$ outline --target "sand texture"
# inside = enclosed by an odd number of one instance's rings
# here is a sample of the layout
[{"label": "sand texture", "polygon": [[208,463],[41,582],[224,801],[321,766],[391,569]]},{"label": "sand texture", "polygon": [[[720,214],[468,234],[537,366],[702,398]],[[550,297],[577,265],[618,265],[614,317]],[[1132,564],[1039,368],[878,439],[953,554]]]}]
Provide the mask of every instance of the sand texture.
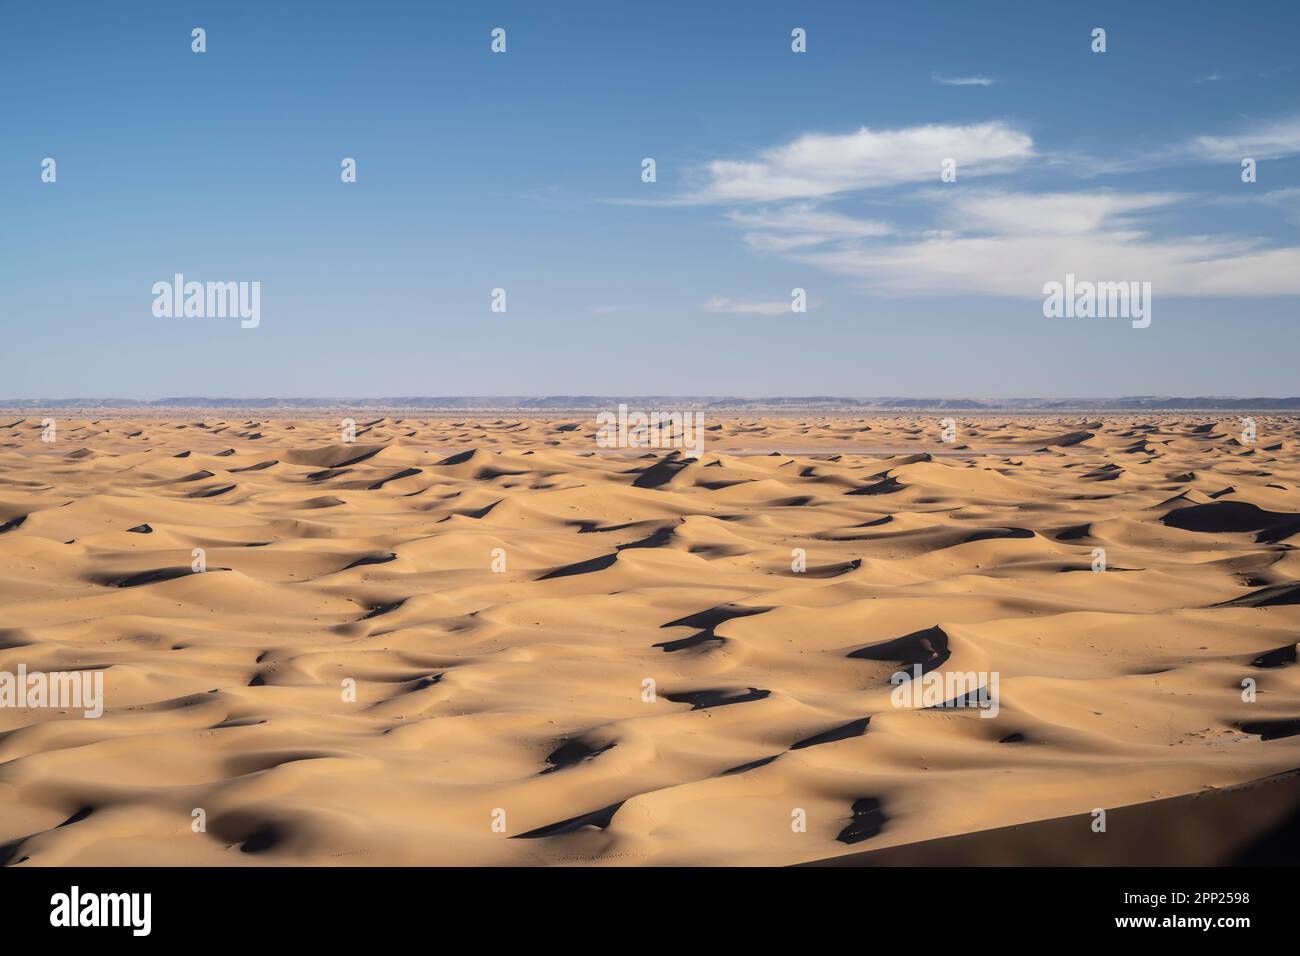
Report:
[{"label": "sand texture", "polygon": [[[765,865],[803,863],[1050,821],[1033,841],[1085,862],[1127,860],[1137,845],[1122,827],[1092,832],[1093,812],[1171,801],[1147,814],[1190,812],[1212,801],[1172,800],[1300,769],[1300,457],[1300,418],[1259,415],[1257,442],[1243,442],[1235,416],[958,417],[956,441],[941,443],[937,416],[710,419],[703,458],[597,449],[592,420],[487,417],[359,420],[355,443],[342,442],[337,418],[247,419],[207,411],[180,418],[59,418],[56,442],[42,442],[41,416],[0,417],[0,671],[103,670],[106,710],[99,720],[56,709],[0,709],[0,860],[13,865],[228,864]],[[894,706],[890,674],[912,667],[999,675],[998,716],[971,708]],[[1214,829],[1258,843],[1262,826],[1242,800]],[[968,863],[985,853],[969,840],[955,845]],[[1290,783],[1273,786],[1274,803],[1296,792]],[[192,571],[193,549],[203,549],[207,571]]]}]

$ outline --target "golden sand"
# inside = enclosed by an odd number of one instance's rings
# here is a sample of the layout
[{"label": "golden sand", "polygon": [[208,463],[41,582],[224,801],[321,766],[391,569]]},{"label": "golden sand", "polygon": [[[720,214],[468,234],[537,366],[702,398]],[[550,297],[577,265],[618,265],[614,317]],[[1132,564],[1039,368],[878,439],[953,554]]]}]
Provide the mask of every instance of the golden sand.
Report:
[{"label": "golden sand", "polygon": [[[702,459],[599,450],[590,419],[379,419],[343,443],[336,420],[224,420],[211,412],[188,419],[58,420],[56,442],[43,442],[40,417],[0,419],[0,672],[103,670],[106,709],[99,720],[56,709],[0,709],[0,856],[21,864],[789,864],[1161,800],[1300,768],[1300,670],[1293,665],[1299,624],[1300,419],[1260,416],[1256,443],[1242,442],[1236,417],[959,418],[956,442],[942,443],[936,417],[778,417],[711,420]],[[997,717],[969,708],[895,707],[890,674],[910,667],[998,675]]]}]

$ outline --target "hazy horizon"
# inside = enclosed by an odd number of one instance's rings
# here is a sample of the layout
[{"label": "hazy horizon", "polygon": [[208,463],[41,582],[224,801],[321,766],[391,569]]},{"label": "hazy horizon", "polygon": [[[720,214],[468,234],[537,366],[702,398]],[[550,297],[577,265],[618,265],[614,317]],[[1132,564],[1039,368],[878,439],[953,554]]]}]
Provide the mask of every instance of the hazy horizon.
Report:
[{"label": "hazy horizon", "polygon": [[1286,412],[1300,409],[1300,396],[983,396],[812,396],[624,395],[531,395],[391,396],[170,396],[147,399],[112,396],[45,397],[0,399],[0,410],[16,412],[50,409],[151,410],[227,410],[231,409],[305,411],[346,408],[423,412],[577,412],[610,410],[622,403],[639,410],[676,406],[722,410],[884,413],[917,409],[1044,412],[1209,411],[1249,410]]}]

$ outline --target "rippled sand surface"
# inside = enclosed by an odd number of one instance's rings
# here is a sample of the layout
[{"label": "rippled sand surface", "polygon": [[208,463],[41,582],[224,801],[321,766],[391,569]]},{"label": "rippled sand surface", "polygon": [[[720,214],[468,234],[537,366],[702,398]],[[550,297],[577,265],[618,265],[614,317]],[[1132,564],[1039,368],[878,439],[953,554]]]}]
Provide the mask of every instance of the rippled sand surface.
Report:
[{"label": "rippled sand surface", "polygon": [[[0,709],[0,858],[12,864],[781,864],[805,862],[1058,818],[1079,817],[1252,781],[1300,766],[1300,556],[1300,419],[1259,416],[1255,443],[1244,442],[1235,416],[957,418],[955,441],[942,442],[937,417],[787,417],[710,419],[703,458],[598,449],[593,420],[389,419],[360,423],[355,443],[342,442],[337,419],[243,420],[208,411],[181,419],[58,419],[55,442],[42,442],[41,418],[0,417],[0,672],[102,670],[107,704],[99,720],[56,709]],[[889,676],[911,668],[997,677],[996,717],[972,707],[897,706]]]}]

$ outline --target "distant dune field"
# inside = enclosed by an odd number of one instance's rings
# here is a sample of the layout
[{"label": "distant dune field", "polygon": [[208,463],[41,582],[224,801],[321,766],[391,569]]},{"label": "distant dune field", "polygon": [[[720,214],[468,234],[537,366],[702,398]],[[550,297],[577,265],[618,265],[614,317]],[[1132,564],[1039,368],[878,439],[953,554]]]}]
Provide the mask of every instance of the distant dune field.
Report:
[{"label": "distant dune field", "polygon": [[[255,419],[207,410],[188,417],[57,418],[52,442],[39,414],[0,419],[0,672],[102,672],[103,717],[52,707],[0,707],[0,861],[11,865],[248,864],[793,864],[819,861],[965,863],[1228,862],[1260,851],[1295,813],[1300,752],[1300,416],[1259,414],[1252,442],[1234,413],[955,418],[945,442],[937,415],[709,417],[701,459],[662,449],[601,449],[591,417],[357,420],[355,441],[342,441],[339,422],[319,417]],[[976,675],[962,699],[903,699],[933,675]]]}]

